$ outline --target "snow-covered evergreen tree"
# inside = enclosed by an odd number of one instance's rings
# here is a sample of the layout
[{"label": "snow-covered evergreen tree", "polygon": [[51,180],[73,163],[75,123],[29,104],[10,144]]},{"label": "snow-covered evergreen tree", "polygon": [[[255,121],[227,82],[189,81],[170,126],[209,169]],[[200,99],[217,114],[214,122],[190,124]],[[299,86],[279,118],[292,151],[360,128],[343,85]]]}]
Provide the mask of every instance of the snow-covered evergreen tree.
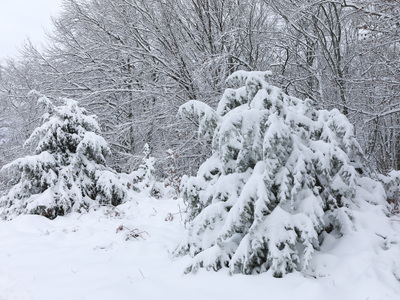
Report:
[{"label": "snow-covered evergreen tree", "polygon": [[42,120],[42,125],[35,130],[24,144],[33,148],[35,154],[18,159],[3,167],[1,171],[7,171],[16,177],[18,183],[12,187],[8,194],[0,199],[0,213],[3,218],[10,219],[22,213],[42,215],[52,219],[59,215],[64,215],[72,211],[78,211],[89,208],[94,203],[103,205],[107,204],[114,205],[120,204],[126,197],[128,182],[111,169],[106,167],[106,159],[110,152],[107,142],[99,135],[100,129],[95,117],[88,114],[86,110],[78,106],[76,101],[69,99],[63,99],[64,105],[56,107],[47,97],[39,95],[38,102],[44,106],[46,110]]},{"label": "snow-covered evergreen tree", "polygon": [[146,190],[150,193],[155,181],[154,174],[155,168],[154,170],[155,158],[151,156],[151,150],[149,144],[146,143],[143,148],[143,155],[142,162],[137,170],[133,171],[128,176],[132,178],[131,182],[134,182],[140,191]]},{"label": "snow-covered evergreen tree", "polygon": [[[226,90],[216,111],[203,103],[191,101],[180,108],[180,114],[195,120],[199,125],[199,137],[208,143],[212,141],[213,154],[200,168],[196,177],[182,179],[182,195],[188,206],[187,234],[175,254],[191,254],[193,261],[186,271],[195,271],[200,267],[217,270],[227,266],[232,273],[240,272],[245,274],[258,273],[269,270],[278,278],[292,271],[306,269],[314,251],[318,250],[326,234],[331,234],[338,238],[352,229],[353,209],[363,205],[363,201],[382,204],[385,211],[383,188],[381,184],[368,178],[361,178],[362,158],[361,150],[353,134],[353,127],[344,115],[337,110],[316,110],[310,100],[303,101],[285,94],[278,88],[267,83],[270,72],[251,72],[239,71],[229,77],[227,83],[240,88]],[[355,195],[379,189],[383,197],[362,199]]]},{"label": "snow-covered evergreen tree", "polygon": [[387,197],[387,202],[389,203],[390,207],[390,211],[395,214],[399,214],[400,212],[400,171],[391,170],[393,171],[389,172],[386,176],[382,174],[378,175],[379,180],[383,185],[385,189]]}]

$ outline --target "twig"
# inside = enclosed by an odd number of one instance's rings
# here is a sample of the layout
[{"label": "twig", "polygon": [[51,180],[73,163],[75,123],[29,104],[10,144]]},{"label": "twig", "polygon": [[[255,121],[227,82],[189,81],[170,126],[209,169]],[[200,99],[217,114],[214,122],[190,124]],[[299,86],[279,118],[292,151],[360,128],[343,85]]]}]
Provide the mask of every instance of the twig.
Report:
[{"label": "twig", "polygon": [[145,277],[139,267],[139,272],[140,272],[143,278],[144,280],[145,278]]},{"label": "twig", "polygon": [[126,241],[130,239],[130,238],[134,238],[137,239],[142,238],[144,241],[145,239],[143,235],[145,232],[150,238],[150,234],[146,231],[144,231],[138,232],[140,231],[136,228],[132,229],[132,230],[126,227],[126,226],[121,225],[116,229],[116,233],[120,232],[118,231],[128,230],[128,232],[126,236]]},{"label": "twig", "polygon": [[187,213],[187,209],[185,210],[183,210],[181,209],[179,203],[178,205],[179,211],[176,213],[168,213],[166,219],[165,217],[165,221],[173,221],[174,217],[172,216],[179,214],[181,218],[181,222],[183,219],[182,213]]}]

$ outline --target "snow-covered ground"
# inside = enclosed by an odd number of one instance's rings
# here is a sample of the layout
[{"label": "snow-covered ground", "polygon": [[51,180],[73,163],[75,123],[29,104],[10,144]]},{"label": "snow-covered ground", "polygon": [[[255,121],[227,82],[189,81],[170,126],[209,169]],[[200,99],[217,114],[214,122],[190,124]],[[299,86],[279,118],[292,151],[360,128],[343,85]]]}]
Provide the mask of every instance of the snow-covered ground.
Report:
[{"label": "snow-covered ground", "polygon": [[[0,300],[38,300],[179,299],[321,299],[327,300],[346,299],[352,300],[363,299],[400,299],[400,283],[392,273],[400,274],[400,244],[393,244],[400,239],[398,234],[391,237],[391,245],[388,249],[379,235],[369,234],[367,230],[349,234],[340,240],[327,240],[321,252],[316,254],[312,265],[318,266],[308,274],[292,273],[281,279],[274,278],[269,272],[258,275],[229,275],[227,269],[216,272],[202,269],[196,274],[183,275],[183,271],[190,258],[174,258],[170,255],[184,234],[183,215],[184,206],[181,200],[159,199],[137,196],[134,202],[125,203],[114,210],[106,208],[83,214],[74,213],[66,217],[59,217],[52,221],[40,216],[23,215],[7,222],[0,222]],[[395,232],[400,233],[400,218],[394,217],[389,221]],[[359,224],[361,228],[379,226],[371,215],[369,224]],[[135,237],[129,234],[140,233]]]}]

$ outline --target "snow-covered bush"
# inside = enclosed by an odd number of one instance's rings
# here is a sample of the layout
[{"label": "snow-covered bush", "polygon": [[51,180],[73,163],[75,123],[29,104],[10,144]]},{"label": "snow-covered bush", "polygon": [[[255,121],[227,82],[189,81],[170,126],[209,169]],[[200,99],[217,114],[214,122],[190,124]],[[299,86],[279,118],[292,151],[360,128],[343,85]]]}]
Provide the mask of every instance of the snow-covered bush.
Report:
[{"label": "snow-covered bush", "polygon": [[384,187],[387,195],[387,200],[390,206],[391,213],[398,214],[400,213],[400,171],[394,171],[394,170],[390,172],[386,176],[381,174],[379,175],[379,179],[383,184]]},{"label": "snow-covered bush", "polygon": [[[271,270],[274,276],[279,277],[293,271],[306,269],[314,251],[318,250],[326,234],[331,234],[338,238],[352,230],[353,210],[364,205],[382,205],[382,210],[386,210],[385,195],[381,184],[368,178],[361,178],[362,160],[361,150],[353,134],[353,127],[344,115],[337,110],[316,110],[310,100],[303,101],[285,94],[278,88],[267,83],[270,72],[249,72],[239,71],[230,76],[227,82],[240,88],[226,90],[216,111],[202,102],[191,101],[180,107],[180,114],[193,120],[199,124],[199,138],[208,143],[212,142],[213,154],[199,169],[197,176],[182,179],[182,195],[189,208],[186,222],[187,234],[175,254],[190,254],[194,259],[186,272],[195,271],[200,267],[217,270],[227,266],[232,273],[239,272],[249,274]],[[358,194],[381,196],[361,198]]]},{"label": "snow-covered bush", "polygon": [[139,167],[144,171],[144,175],[141,181],[145,181],[147,185],[150,185],[155,180],[154,177],[154,170],[155,172],[154,166],[155,162],[155,158],[151,156],[151,151],[150,147],[147,143],[144,145],[143,154],[142,165]]},{"label": "snow-covered bush", "polygon": [[164,181],[164,185],[166,189],[166,193],[169,197],[178,198],[180,191],[181,176],[178,175],[176,171],[176,161],[178,157],[178,156],[173,150],[169,149],[166,152],[167,156],[168,168],[166,174],[166,178]]},{"label": "snow-covered bush", "polygon": [[64,99],[64,105],[57,107],[47,97],[39,95],[38,102],[44,106],[47,112],[43,116],[42,125],[35,130],[24,144],[33,148],[35,154],[18,159],[3,167],[2,169],[17,178],[18,183],[12,187],[8,194],[0,199],[0,213],[3,218],[10,219],[22,213],[42,215],[52,219],[59,215],[64,215],[72,211],[78,211],[89,208],[93,203],[102,204],[117,205],[125,200],[129,184],[128,180],[119,176],[111,169],[106,167],[106,158],[110,153],[107,142],[99,135],[100,129],[95,117],[88,114],[86,110],[78,106],[76,101],[69,99]]},{"label": "snow-covered bush", "polygon": [[150,194],[155,181],[154,174],[155,168],[154,170],[155,158],[151,156],[151,151],[150,147],[146,142],[143,149],[143,155],[142,162],[137,170],[131,172],[128,176],[132,178],[132,182],[137,186],[139,190],[143,191],[147,190]]}]

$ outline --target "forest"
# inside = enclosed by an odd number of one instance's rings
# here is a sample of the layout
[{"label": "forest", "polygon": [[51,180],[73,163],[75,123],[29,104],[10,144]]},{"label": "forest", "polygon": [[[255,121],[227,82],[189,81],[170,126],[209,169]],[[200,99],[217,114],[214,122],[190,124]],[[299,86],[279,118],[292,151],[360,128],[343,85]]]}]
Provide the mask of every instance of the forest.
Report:
[{"label": "forest", "polygon": [[[390,0],[63,0],[61,13],[53,19],[54,30],[48,32],[46,44],[38,47],[26,41],[18,57],[0,60],[0,238],[7,242],[0,246],[0,262],[20,278],[28,293],[19,294],[20,286],[10,289],[5,299],[43,299],[43,284],[54,269],[58,272],[51,287],[55,290],[64,281],[77,285],[77,290],[63,295],[64,299],[113,299],[116,292],[115,286],[96,293],[99,282],[118,281],[120,299],[130,299],[133,284],[142,299],[160,298],[165,291],[179,292],[178,299],[186,294],[178,287],[184,282],[201,291],[196,299],[208,297],[193,277],[180,278],[182,273],[198,274],[201,283],[216,279],[217,285],[224,286],[247,275],[258,275],[246,281],[256,297],[263,294],[264,279],[274,295],[289,299],[303,292],[299,299],[396,299],[400,293],[400,218],[400,1]],[[18,250],[24,242],[31,246],[34,259],[44,261],[42,271]],[[0,270],[0,290],[14,282]],[[242,299],[234,287],[225,295],[227,299]],[[98,267],[109,269],[113,276],[102,271],[97,280]],[[211,288],[215,299],[221,299],[219,289]],[[80,281],[87,276],[94,279],[83,285]],[[36,275],[45,279],[36,287]],[[54,267],[60,256],[66,260]],[[171,288],[159,284],[166,279]]]},{"label": "forest", "polygon": [[369,167],[383,174],[400,168],[399,104],[400,79],[399,70],[399,2],[394,0],[364,1],[214,0],[194,0],[190,1],[166,0],[137,1],[121,0],[98,0],[88,1],[68,0],[63,2],[62,12],[54,21],[54,30],[48,33],[48,43],[39,50],[27,42],[19,57],[2,61],[0,72],[0,114],[1,166],[25,154],[22,145],[37,126],[42,113],[28,93],[35,89],[55,101],[61,97],[75,99],[91,113],[97,115],[103,135],[110,145],[112,153],[111,165],[120,171],[128,172],[136,169],[141,159],[144,144],[149,144],[157,165],[157,176],[165,179],[170,162],[167,150],[174,151],[174,163],[178,174],[195,174],[198,167],[210,153],[210,145],[198,142],[195,121],[181,118],[177,115],[179,106],[190,100],[198,100],[215,107],[226,86],[225,79],[236,70],[272,71],[271,83],[283,89],[285,93],[304,99],[310,99],[321,109],[338,108],[355,126],[356,137],[364,152]]}]

